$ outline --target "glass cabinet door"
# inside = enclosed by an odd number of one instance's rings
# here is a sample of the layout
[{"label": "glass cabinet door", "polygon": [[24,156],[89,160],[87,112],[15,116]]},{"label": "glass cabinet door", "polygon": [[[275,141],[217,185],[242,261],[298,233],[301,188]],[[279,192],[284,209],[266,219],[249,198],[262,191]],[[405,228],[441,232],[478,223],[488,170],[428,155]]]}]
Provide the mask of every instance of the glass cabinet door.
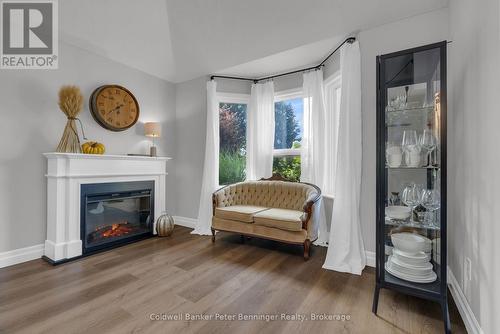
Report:
[{"label": "glass cabinet door", "polygon": [[441,247],[442,225],[445,217],[441,214],[444,207],[443,194],[445,185],[442,181],[442,169],[445,158],[443,115],[441,100],[441,96],[446,87],[442,77],[444,73],[441,68],[443,60],[442,48],[438,46],[412,52],[387,55],[379,58],[378,86],[379,122],[378,153],[378,196],[379,252],[381,252],[379,273],[385,282],[438,294],[441,288]]}]

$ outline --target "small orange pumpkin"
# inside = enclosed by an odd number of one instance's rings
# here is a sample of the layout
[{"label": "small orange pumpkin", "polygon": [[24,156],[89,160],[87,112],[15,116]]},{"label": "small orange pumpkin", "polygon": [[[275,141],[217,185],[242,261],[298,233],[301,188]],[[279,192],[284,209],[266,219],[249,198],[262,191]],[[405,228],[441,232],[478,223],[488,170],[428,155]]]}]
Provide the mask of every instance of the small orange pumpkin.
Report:
[{"label": "small orange pumpkin", "polygon": [[104,144],[96,142],[87,142],[82,145],[82,152],[85,154],[104,154],[105,150],[105,148]]}]

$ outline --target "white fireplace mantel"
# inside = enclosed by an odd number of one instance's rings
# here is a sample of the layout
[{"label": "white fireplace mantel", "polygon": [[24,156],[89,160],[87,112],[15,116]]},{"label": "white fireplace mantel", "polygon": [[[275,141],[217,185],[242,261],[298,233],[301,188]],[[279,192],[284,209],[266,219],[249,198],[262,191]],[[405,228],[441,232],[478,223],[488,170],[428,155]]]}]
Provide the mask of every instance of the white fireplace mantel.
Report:
[{"label": "white fireplace mantel", "polygon": [[44,155],[47,159],[47,238],[45,242],[44,255],[53,262],[60,262],[82,255],[82,243],[80,235],[80,189],[82,184],[115,182],[143,181],[150,180],[155,182],[155,201],[154,205],[155,219],[166,209],[166,162],[172,158],[160,157],[113,155],[99,155],[64,153],[45,153]]}]

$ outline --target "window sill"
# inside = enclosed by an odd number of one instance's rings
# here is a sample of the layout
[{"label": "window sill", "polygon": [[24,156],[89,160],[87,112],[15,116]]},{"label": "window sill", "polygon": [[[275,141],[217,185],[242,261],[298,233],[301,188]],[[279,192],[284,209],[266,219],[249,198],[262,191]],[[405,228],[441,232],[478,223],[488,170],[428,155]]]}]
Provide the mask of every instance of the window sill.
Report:
[{"label": "window sill", "polygon": [[299,156],[301,155],[301,151],[300,148],[298,149],[274,149],[273,153],[273,157],[280,157],[295,156]]}]

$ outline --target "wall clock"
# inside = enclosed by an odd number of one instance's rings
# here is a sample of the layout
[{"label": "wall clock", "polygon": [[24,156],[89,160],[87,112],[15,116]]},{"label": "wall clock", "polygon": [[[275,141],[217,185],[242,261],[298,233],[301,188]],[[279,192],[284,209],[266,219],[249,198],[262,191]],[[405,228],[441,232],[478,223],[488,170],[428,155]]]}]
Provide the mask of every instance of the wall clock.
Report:
[{"label": "wall clock", "polygon": [[103,127],[112,131],[123,131],[133,126],[138,121],[139,115],[139,106],[137,101],[133,94],[130,91],[123,87],[118,85],[105,85],[97,88],[91,95],[89,105],[90,111],[95,121]]}]

